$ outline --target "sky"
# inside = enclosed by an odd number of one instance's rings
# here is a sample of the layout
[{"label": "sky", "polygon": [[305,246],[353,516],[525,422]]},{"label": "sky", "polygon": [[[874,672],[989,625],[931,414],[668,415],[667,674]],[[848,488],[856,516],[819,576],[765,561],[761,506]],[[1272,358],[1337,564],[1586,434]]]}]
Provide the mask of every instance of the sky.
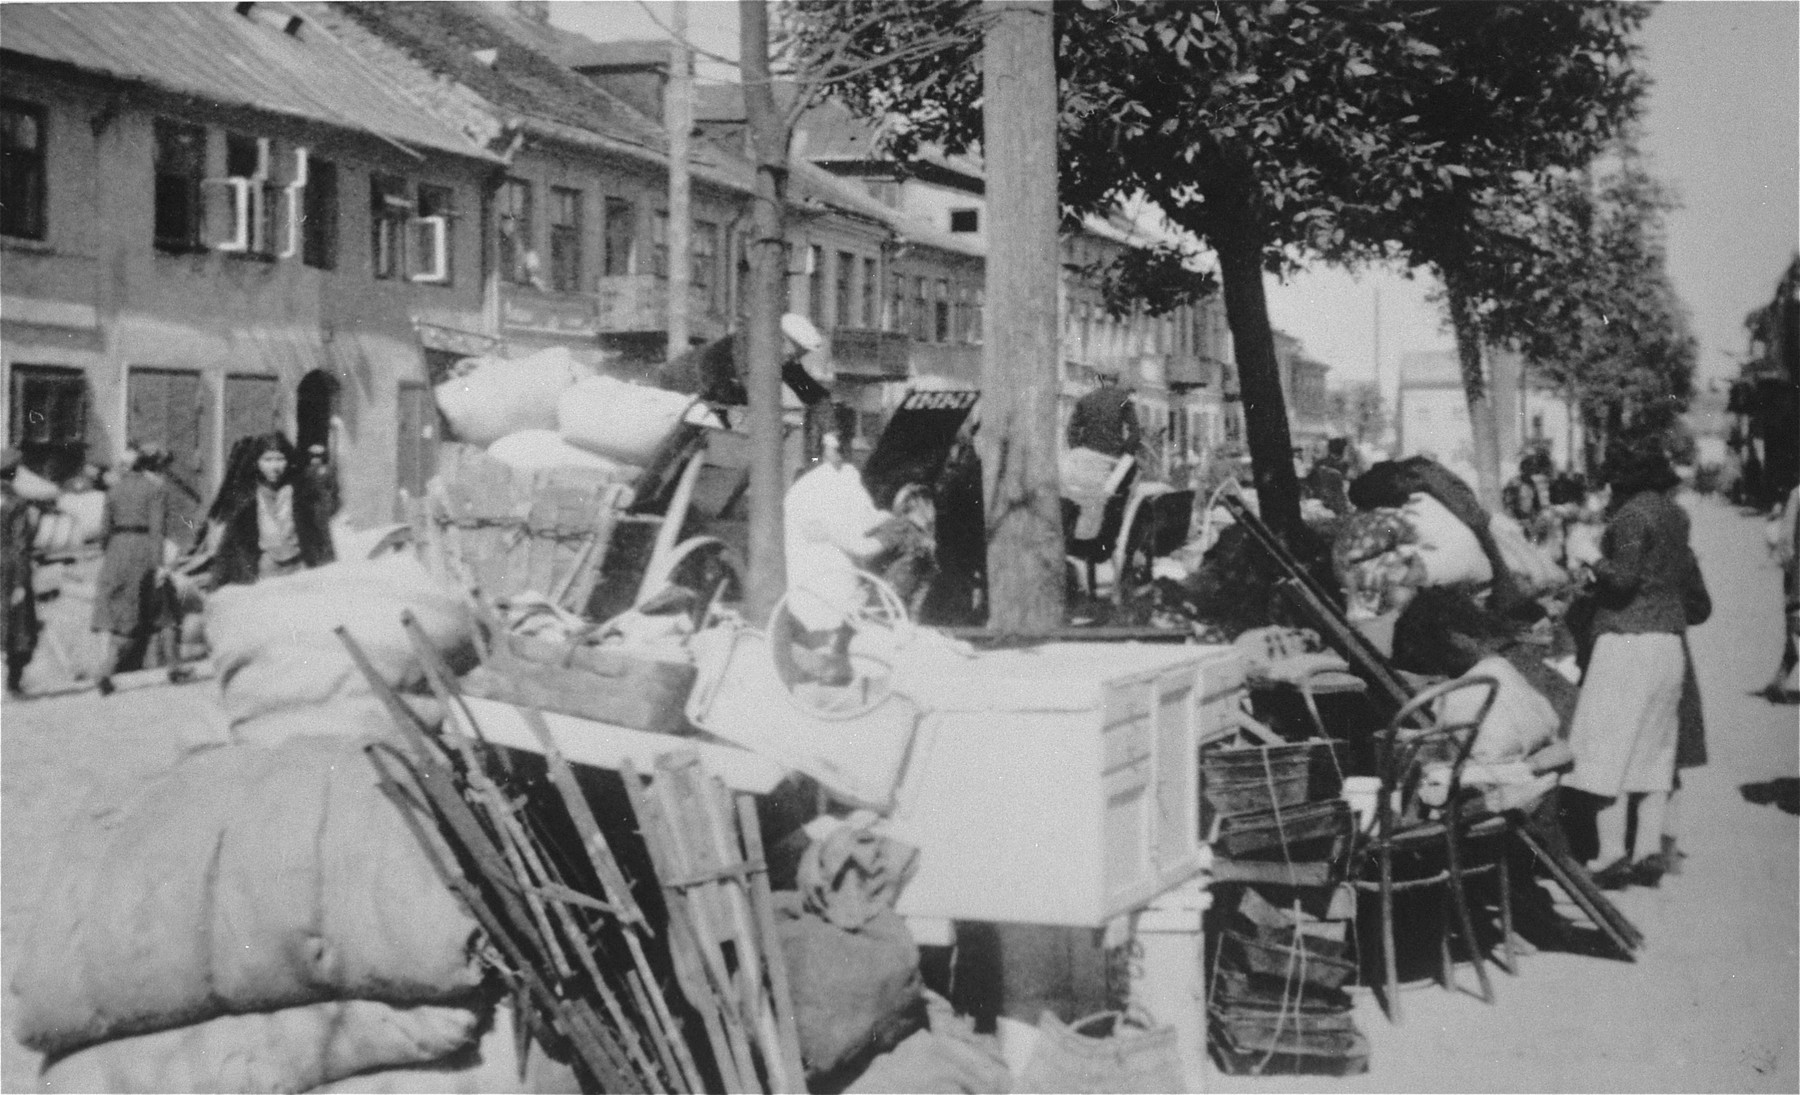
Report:
[{"label": "sky", "polygon": [[[1786,264],[1800,246],[1800,3],[1795,0],[1670,0],[1655,6],[1641,33],[1644,69],[1651,78],[1642,145],[1654,173],[1672,188],[1683,204],[1667,218],[1670,276],[1692,319],[1702,377],[1733,374],[1747,347],[1743,316],[1768,301]],[[1320,267],[1268,287],[1273,325],[1300,338],[1309,355],[1331,366],[1332,384],[1379,376],[1391,393],[1402,354],[1454,347],[1437,307],[1426,300],[1433,281],[1378,272],[1358,276]],[[669,0],[552,3],[554,23],[602,39],[661,36],[669,20]],[[690,37],[700,49],[731,57],[737,56],[736,0],[690,0],[687,6]],[[701,60],[700,78],[730,79],[729,69]]]}]

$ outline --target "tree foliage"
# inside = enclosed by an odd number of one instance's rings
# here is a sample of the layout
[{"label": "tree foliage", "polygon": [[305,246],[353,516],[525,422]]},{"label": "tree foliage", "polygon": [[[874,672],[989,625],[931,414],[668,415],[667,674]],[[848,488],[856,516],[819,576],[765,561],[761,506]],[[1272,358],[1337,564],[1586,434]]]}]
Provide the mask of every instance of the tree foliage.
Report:
[{"label": "tree foliage", "polygon": [[[1298,493],[1261,277],[1313,260],[1352,262],[1409,252],[1427,242],[1420,209],[1438,196],[1478,189],[1519,166],[1578,160],[1610,125],[1597,103],[1632,78],[1627,34],[1643,14],[1634,4],[1288,2],[1211,4],[1088,0],[1057,5],[1061,201],[1066,219],[1101,211],[1118,201],[1142,195],[1217,252],[1237,354],[1255,475],[1265,517],[1285,536],[1299,529]],[[904,161],[929,144],[954,153],[971,149],[980,135],[979,6],[961,2],[797,0],[785,10],[792,55],[867,116],[899,120],[883,129],[889,152]],[[921,39],[939,43],[927,53],[913,47]]]},{"label": "tree foliage", "polygon": [[1509,285],[1509,293],[1496,299],[1485,322],[1495,336],[1517,345],[1536,374],[1575,395],[1592,444],[1601,447],[1617,435],[1667,431],[1690,398],[1696,352],[1687,317],[1667,274],[1664,218],[1676,203],[1666,188],[1648,172],[1630,145],[1626,145],[1601,174],[1565,172],[1546,174],[1488,213],[1534,243],[1503,255],[1483,274]]}]

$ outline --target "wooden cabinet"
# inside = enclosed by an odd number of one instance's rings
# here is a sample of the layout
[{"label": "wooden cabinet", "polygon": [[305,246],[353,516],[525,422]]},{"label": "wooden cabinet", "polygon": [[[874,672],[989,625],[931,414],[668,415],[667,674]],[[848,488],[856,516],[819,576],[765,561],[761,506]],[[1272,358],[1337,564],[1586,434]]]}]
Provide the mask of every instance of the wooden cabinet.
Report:
[{"label": "wooden cabinet", "polygon": [[1098,926],[1189,879],[1199,871],[1198,748],[1204,738],[1232,721],[1244,698],[1242,662],[1231,647],[1072,643],[982,654],[946,672],[931,694],[913,696],[926,710],[892,821],[892,833],[921,847],[920,870],[899,901],[902,914],[955,919]]}]

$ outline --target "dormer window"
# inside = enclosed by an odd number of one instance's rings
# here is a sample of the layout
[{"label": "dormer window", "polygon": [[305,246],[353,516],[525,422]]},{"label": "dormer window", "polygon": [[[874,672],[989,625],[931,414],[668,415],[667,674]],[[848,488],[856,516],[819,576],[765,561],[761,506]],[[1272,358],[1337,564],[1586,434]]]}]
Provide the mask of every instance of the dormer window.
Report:
[{"label": "dormer window", "polygon": [[974,208],[963,208],[950,211],[950,231],[954,233],[975,233],[979,231],[979,210]]}]

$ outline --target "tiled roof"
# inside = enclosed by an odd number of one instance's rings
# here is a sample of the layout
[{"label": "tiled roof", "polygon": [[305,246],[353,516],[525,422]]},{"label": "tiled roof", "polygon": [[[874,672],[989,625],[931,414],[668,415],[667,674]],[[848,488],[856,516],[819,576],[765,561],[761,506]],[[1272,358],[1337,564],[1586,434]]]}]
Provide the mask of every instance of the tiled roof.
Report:
[{"label": "tiled roof", "polygon": [[49,4],[5,4],[0,11],[0,52],[226,105],[241,106],[375,134],[412,146],[492,159],[492,155],[314,22],[304,21],[292,35],[283,28],[298,11],[282,3],[259,3],[241,15],[236,5],[221,3],[57,3]]},{"label": "tiled roof", "polygon": [[[659,152],[667,149],[659,126],[580,76],[547,58],[532,43],[520,40],[513,20],[498,18],[475,3],[398,1],[394,2],[357,2],[332,5],[366,29],[405,50],[416,62],[464,86],[493,105],[507,111],[588,130]],[[490,64],[476,53],[494,50]]]},{"label": "tiled roof", "polygon": [[[504,128],[515,125],[536,135],[579,146],[594,147],[667,163],[667,143],[661,124],[552,58],[542,50],[546,41],[570,35],[503,8],[482,3],[397,1],[329,4],[331,11],[389,48],[398,49],[423,68],[456,87]],[[698,141],[693,150],[696,179],[746,191],[754,184],[749,163],[714,145]]]}]

